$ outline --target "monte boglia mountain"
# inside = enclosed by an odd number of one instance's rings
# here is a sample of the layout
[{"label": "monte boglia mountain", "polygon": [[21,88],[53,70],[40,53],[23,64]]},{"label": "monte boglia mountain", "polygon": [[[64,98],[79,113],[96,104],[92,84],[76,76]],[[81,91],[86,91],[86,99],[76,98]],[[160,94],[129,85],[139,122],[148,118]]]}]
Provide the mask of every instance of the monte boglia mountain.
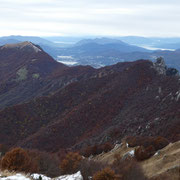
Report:
[{"label": "monte boglia mountain", "polygon": [[79,149],[88,145],[109,142],[117,142],[127,135],[159,136],[163,136],[172,141],[180,140],[180,78],[176,72],[167,68],[162,59],[159,59],[156,63],[146,60],[139,60],[132,62],[125,62],[97,69],[87,66],[81,66],[69,67],[57,62],[39,47],[29,42],[24,42],[17,44],[8,44],[0,47],[0,144],[5,144],[11,146],[19,146],[27,148],[36,149],[52,152],[56,152],[60,149]]}]

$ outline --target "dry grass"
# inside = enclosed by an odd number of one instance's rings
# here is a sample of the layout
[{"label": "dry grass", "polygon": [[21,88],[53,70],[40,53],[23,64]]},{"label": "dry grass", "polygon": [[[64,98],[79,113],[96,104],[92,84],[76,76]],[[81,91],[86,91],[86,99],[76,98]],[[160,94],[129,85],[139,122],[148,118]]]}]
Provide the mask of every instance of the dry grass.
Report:
[{"label": "dry grass", "polygon": [[[145,161],[141,162],[141,164],[144,170],[145,174],[149,177],[154,177],[163,176],[163,174],[166,174],[167,177],[169,173],[172,176],[179,176],[178,172],[180,168],[180,141],[177,142],[172,144],[170,144],[166,147],[163,149],[158,151],[158,154]],[[172,179],[174,180],[179,180],[180,176],[178,179],[176,178]],[[175,175],[172,175],[173,174]]]},{"label": "dry grass", "polygon": [[[169,145],[162,149],[158,151],[158,154],[153,156],[150,158],[141,162],[138,162],[142,168],[144,172],[147,177],[152,179],[153,180],[161,180],[157,178],[161,178],[164,180],[168,179],[162,177],[173,177],[173,180],[179,180],[180,166],[180,141],[177,142],[173,143],[170,143]],[[115,154],[120,154],[121,157],[123,157],[126,153],[130,151],[135,148],[131,148],[127,147],[125,141],[121,146],[107,153],[99,155],[95,157],[94,156],[94,160],[97,160],[101,162],[105,162],[111,164],[113,163]]]}]

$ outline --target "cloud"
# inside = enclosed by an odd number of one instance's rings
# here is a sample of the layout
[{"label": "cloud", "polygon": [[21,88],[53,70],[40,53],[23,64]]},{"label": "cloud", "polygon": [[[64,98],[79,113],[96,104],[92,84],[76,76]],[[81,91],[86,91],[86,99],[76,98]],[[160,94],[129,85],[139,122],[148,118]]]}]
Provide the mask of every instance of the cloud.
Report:
[{"label": "cloud", "polygon": [[180,0],[150,0],[110,0],[56,0],[28,0],[24,1],[20,0],[0,0],[0,21],[1,25],[0,34],[1,36],[14,34],[43,36],[62,35],[89,35],[106,36],[111,35],[116,36],[129,35],[152,36],[180,36],[180,27],[179,23],[180,15]]}]

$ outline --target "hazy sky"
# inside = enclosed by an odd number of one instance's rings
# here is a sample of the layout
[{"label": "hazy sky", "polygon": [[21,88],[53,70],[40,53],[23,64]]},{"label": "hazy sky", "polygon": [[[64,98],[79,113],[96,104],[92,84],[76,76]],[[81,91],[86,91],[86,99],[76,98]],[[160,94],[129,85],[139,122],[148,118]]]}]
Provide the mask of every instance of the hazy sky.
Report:
[{"label": "hazy sky", "polygon": [[120,36],[129,35],[152,36],[180,36],[180,0],[0,0],[0,36],[11,35],[24,35],[47,36],[59,36],[63,35],[70,36],[90,35],[105,36]]}]

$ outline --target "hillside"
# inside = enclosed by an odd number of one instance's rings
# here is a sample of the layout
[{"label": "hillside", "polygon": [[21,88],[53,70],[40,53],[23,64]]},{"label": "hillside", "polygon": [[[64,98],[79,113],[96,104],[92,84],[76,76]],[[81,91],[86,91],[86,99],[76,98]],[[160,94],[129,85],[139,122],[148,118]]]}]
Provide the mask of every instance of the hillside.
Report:
[{"label": "hillside", "polygon": [[[109,141],[114,142],[119,141],[126,135],[160,135],[164,136],[170,140],[175,141],[179,139],[179,115],[179,87],[179,76],[166,69],[163,60],[154,64],[150,61],[142,60],[131,62],[119,63],[115,65],[97,69],[80,66],[70,68],[56,62],[39,47],[28,43],[15,45],[8,45],[1,47],[2,54],[1,56],[3,64],[0,66],[4,70],[4,74],[7,79],[4,83],[14,84],[8,89],[1,90],[1,107],[7,106],[11,106],[0,111],[0,143],[12,146],[22,146],[28,148],[35,148],[48,151],[55,152],[65,148],[80,149],[88,145],[103,143]],[[18,83],[12,79],[19,77],[18,68],[26,72],[33,72],[32,74],[27,73]],[[13,68],[14,59],[21,60],[20,62],[25,64]],[[6,69],[2,66],[6,63],[7,67],[11,65],[12,71],[12,75],[8,68]],[[3,59],[4,51],[12,58]],[[34,73],[38,73],[41,78],[31,78]],[[32,64],[32,59],[38,59],[38,63]],[[12,97],[8,94],[13,92]],[[23,55],[24,59],[19,57]]]},{"label": "hillside", "polygon": [[[180,163],[179,165],[180,159],[180,141],[174,143],[170,143],[169,145],[162,149],[158,151],[155,155],[148,159],[140,162],[138,162],[142,168],[144,173],[148,178],[152,180],[161,179],[167,179],[178,180],[180,176]],[[93,159],[97,161],[104,162],[111,164],[113,163],[115,154],[119,154],[122,157],[133,156],[133,152],[135,148],[131,148],[127,147],[125,143],[120,144],[122,145],[117,145],[114,149],[107,153],[102,154],[95,157]]]},{"label": "hillside", "polygon": [[0,47],[0,102],[1,100],[0,108],[11,105],[27,101],[27,100],[32,98],[43,94],[43,88],[48,86],[48,77],[52,75],[56,70],[61,71],[67,67],[62,64],[58,63],[51,57],[47,54],[38,46],[36,46],[30,42],[22,42],[24,43],[12,44],[7,44]]},{"label": "hillside", "polygon": [[[7,44],[0,47],[0,101],[1,101],[0,105],[0,109],[17,104],[21,103],[26,102],[31,99],[36,97],[45,96],[53,93],[59,89],[65,87],[69,83],[76,80],[76,78],[81,78],[82,72],[89,69],[94,69],[89,67],[78,67],[70,68],[62,64],[57,62],[50,56],[46,53],[38,46],[30,42],[24,42],[16,44]],[[69,69],[72,72],[68,73]]]},{"label": "hillside", "polygon": [[[116,141],[129,134],[134,135],[161,135],[173,140],[177,140],[179,131],[179,105],[178,90],[179,88],[178,77],[172,77],[156,74],[156,71],[152,67],[152,63],[147,61],[139,61],[132,63],[124,63],[98,70],[98,74],[93,75],[90,79],[73,83],[66,87],[63,91],[54,95],[55,98],[64,103],[58,103],[53,107],[66,108],[66,112],[60,113],[56,112],[57,116],[53,112],[53,118],[55,121],[45,128],[42,128],[32,136],[23,141],[22,145],[28,148],[30,143],[34,147],[40,148],[44,141],[48,141],[52,142],[56,141],[60,143],[52,147],[55,151],[62,147],[70,147],[75,144],[76,149],[87,145],[89,140],[93,144],[108,141]],[[46,147],[48,150],[52,149],[51,145],[47,143]],[[72,107],[70,107],[65,103],[70,103]],[[46,113],[50,116],[49,108],[47,109],[48,113]],[[81,131],[79,131],[79,126],[81,123]],[[44,132],[49,132],[46,136]]]}]

